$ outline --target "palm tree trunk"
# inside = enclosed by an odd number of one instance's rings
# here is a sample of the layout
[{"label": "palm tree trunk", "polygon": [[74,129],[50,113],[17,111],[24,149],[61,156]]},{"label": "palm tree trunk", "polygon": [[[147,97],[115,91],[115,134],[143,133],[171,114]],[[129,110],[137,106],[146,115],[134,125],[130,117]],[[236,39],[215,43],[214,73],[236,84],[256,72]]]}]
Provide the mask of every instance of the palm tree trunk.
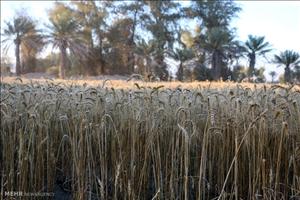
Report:
[{"label": "palm tree trunk", "polygon": [[[100,68],[100,74],[104,74],[105,72],[105,64],[106,64],[104,59],[103,52],[103,43],[102,32],[99,26],[96,26],[96,34],[98,38],[99,42],[98,44],[99,46],[99,56],[98,60],[99,58]],[[94,13],[98,13],[98,9],[96,5],[96,2],[94,1],[90,1],[92,4],[93,11]]]},{"label": "palm tree trunk", "polygon": [[221,63],[220,59],[221,59],[219,55],[218,56],[218,52],[214,51],[216,52],[213,52],[212,59],[212,74],[213,80],[217,81],[218,80],[220,79],[221,75]]},{"label": "palm tree trunk", "polygon": [[128,67],[129,73],[134,73],[135,60],[134,55],[134,49],[135,47],[134,42],[134,38],[136,29],[137,19],[137,14],[138,10],[135,10],[134,15],[134,17],[132,29],[132,33],[129,40],[129,47],[130,49],[128,55]]},{"label": "palm tree trunk", "polygon": [[97,32],[99,43],[99,55],[100,57],[99,58],[101,67],[100,65],[100,70],[101,72],[99,73],[104,74],[105,72],[105,63],[103,53],[103,43],[101,33],[100,28],[97,28],[96,32],[97,30]]},{"label": "palm tree trunk", "polygon": [[127,66],[129,74],[135,73],[134,70],[135,72],[134,68],[135,64],[135,59],[133,49],[135,47],[130,47],[130,48],[129,52],[130,51],[128,55],[127,61],[128,67]]},{"label": "palm tree trunk", "polygon": [[289,83],[291,80],[291,71],[289,66],[286,66],[285,69],[284,78],[286,83]]},{"label": "palm tree trunk", "polygon": [[18,40],[15,42],[16,48],[15,48],[16,64],[16,75],[19,76],[21,75],[21,71],[20,56],[20,43]]},{"label": "palm tree trunk", "polygon": [[254,70],[256,61],[256,57],[255,54],[250,54],[249,56],[250,60],[249,63],[248,76],[248,80],[250,83],[250,79],[254,74]]},{"label": "palm tree trunk", "polygon": [[180,62],[177,74],[177,78],[179,81],[183,81],[183,63],[181,60]]},{"label": "palm tree trunk", "polygon": [[64,79],[65,77],[65,73],[66,65],[67,57],[66,48],[62,47],[60,48],[61,54],[60,66],[59,71],[59,78]]}]

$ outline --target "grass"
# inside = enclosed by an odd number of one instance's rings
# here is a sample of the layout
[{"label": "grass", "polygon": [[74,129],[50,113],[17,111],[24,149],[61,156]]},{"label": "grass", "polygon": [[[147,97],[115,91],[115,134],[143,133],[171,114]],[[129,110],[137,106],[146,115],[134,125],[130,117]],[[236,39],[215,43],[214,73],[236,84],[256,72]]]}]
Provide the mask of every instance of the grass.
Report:
[{"label": "grass", "polygon": [[190,83],[163,82],[147,83],[139,81],[58,81],[49,80],[41,81],[20,79],[4,78],[1,83],[1,170],[1,192],[8,191],[38,192],[42,191],[55,192],[56,185],[69,192],[74,199],[295,199],[300,198],[300,86],[238,84],[221,82],[217,83],[201,82]]}]

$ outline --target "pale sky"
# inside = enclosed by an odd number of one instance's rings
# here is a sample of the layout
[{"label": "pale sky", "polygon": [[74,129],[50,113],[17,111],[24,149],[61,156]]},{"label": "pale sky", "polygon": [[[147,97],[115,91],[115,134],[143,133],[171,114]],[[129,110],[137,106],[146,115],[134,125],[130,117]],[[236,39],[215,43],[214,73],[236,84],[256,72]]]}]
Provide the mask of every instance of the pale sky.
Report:
[{"label": "pale sky", "polygon": [[[269,60],[273,58],[274,54],[277,54],[281,51],[288,50],[292,50],[296,51],[300,54],[300,1],[237,1],[241,6],[243,10],[239,13],[239,17],[232,22],[232,26],[237,28],[237,33],[240,41],[246,41],[249,34],[260,36],[265,36],[265,40],[269,42],[274,50],[268,56]],[[277,68],[276,65],[271,64],[267,63],[264,59],[260,59],[257,64],[256,67],[264,66],[267,69],[265,74],[268,80],[270,80],[269,71],[275,71],[279,74],[284,72],[283,68]]]},{"label": "pale sky", "polygon": [[[232,27],[237,27],[237,35],[239,40],[244,41],[246,40],[249,34],[260,36],[265,36],[267,41],[271,44],[274,50],[268,57],[271,59],[274,53],[288,49],[290,50],[294,50],[300,53],[300,1],[237,1],[243,10],[237,15],[240,16],[232,21]],[[1,0],[1,31],[5,21],[10,20],[14,14],[16,10],[20,10],[21,8],[25,8],[30,16],[37,20],[40,26],[47,22],[47,9],[51,8],[54,2],[48,1],[15,1]],[[283,69],[278,68],[273,65],[268,63],[261,58],[258,62],[256,67],[264,66],[267,70],[265,74],[269,79],[268,73],[273,70],[277,72],[278,74],[283,72]],[[10,53],[12,59],[14,54],[12,47]]]}]

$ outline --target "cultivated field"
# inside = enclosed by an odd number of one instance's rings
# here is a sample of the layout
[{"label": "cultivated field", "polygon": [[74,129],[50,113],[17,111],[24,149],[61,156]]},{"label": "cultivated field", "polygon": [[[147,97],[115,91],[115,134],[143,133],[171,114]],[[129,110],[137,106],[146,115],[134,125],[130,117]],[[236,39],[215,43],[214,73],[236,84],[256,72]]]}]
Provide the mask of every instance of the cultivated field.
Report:
[{"label": "cultivated field", "polygon": [[37,192],[53,192],[58,197],[77,199],[274,199],[300,199],[300,86],[238,84],[221,82],[217,83],[201,82],[186,83],[170,82],[166,83],[162,82],[149,83],[138,81],[114,80],[72,81],[15,79],[6,77],[1,82],[1,138],[0,143],[1,159],[1,193],[8,191]]}]

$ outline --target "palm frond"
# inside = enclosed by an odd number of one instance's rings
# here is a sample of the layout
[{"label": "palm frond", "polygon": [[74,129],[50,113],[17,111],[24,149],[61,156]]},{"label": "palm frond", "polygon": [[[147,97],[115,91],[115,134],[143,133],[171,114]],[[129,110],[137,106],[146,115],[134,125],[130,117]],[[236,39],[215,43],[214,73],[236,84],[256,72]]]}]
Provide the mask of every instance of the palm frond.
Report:
[{"label": "palm frond", "polygon": [[299,64],[300,62],[300,54],[291,50],[286,50],[282,52],[281,51],[279,55],[274,55],[274,57],[273,62],[281,66],[283,65],[288,67],[291,66],[295,66]]}]

